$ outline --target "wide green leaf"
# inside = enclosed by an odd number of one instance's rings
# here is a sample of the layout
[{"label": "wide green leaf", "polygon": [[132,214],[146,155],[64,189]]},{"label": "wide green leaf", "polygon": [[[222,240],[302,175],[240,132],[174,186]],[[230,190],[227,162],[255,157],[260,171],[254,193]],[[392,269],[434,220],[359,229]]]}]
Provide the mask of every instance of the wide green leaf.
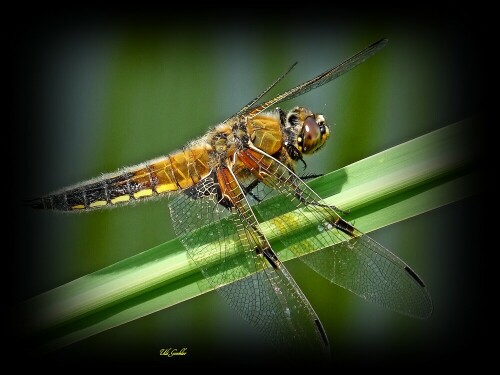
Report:
[{"label": "wide green leaf", "polygon": [[[471,155],[464,147],[468,129],[474,126],[474,119],[468,119],[438,130],[387,150],[328,174],[310,182],[310,186],[329,203],[350,212],[346,218],[362,231],[368,232],[411,217],[472,195],[477,191],[473,182],[476,178]],[[27,334],[33,335],[48,348],[61,347],[197,296],[211,290],[179,241],[175,239],[30,299],[21,306],[21,312],[25,317]],[[280,245],[280,237],[289,235],[295,228],[276,228],[272,219],[260,224],[283,261],[294,257]],[[269,204],[275,204],[285,197],[273,197]]]}]

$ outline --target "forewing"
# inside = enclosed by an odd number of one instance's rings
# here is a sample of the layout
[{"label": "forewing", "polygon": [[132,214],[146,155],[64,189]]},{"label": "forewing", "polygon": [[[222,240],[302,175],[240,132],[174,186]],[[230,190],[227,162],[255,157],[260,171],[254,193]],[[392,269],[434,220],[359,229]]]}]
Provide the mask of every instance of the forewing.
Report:
[{"label": "forewing", "polygon": [[242,151],[238,156],[264,184],[286,196],[286,199],[272,198],[259,203],[256,207],[268,231],[275,237],[279,237],[289,250],[317,272],[329,280],[349,290],[363,298],[404,314],[421,318],[427,318],[432,313],[432,302],[424,283],[413,270],[400,259],[375,241],[346,222],[295,174],[277,160],[257,149],[253,148]]},{"label": "forewing", "polygon": [[249,322],[272,341],[280,349],[294,353],[311,351],[326,352],[328,347],[327,340],[319,320],[309,303],[283,265],[276,259],[273,263],[279,267],[274,268],[261,254],[265,252],[272,255],[272,250],[260,230],[257,222],[238,184],[229,170],[225,169],[224,173],[213,174],[182,194],[172,197],[170,207],[174,229],[193,260],[213,287]]},{"label": "forewing", "polygon": [[253,260],[242,257],[237,257],[242,251],[239,241],[237,232],[229,210],[218,204],[216,185],[214,181],[214,176],[210,175],[191,188],[187,189],[184,194],[177,194],[171,197],[169,204],[173,227],[180,240],[187,250],[189,255],[199,268],[212,286],[218,287],[247,275],[258,266]]},{"label": "forewing", "polygon": [[[272,106],[284,101],[292,99],[302,95],[339,77],[357,66],[381,50],[387,44],[388,40],[385,38],[374,43],[363,50],[357,53],[338,65],[311,79],[269,100],[251,107],[246,106],[238,112],[238,115],[252,117]],[[267,89],[264,93],[268,91]]]}]

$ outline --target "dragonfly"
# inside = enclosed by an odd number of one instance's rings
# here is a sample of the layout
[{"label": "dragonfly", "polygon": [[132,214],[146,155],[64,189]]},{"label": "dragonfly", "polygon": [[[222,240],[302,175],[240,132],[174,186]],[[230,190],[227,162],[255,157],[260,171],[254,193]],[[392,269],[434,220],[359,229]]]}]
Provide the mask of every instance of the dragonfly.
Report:
[{"label": "dragonfly", "polygon": [[387,38],[374,43],[327,71],[268,100],[261,99],[293,69],[293,65],[264,91],[240,110],[179,150],[135,166],[127,167],[29,201],[29,205],[38,209],[79,212],[118,206],[162,196],[167,197],[174,230],[190,257],[214,289],[247,321],[270,340],[277,348],[290,353],[329,352],[329,340],[319,317],[271,245],[270,237],[279,237],[286,249],[323,277],[369,301],[375,302],[389,309],[417,318],[426,318],[432,313],[432,301],[423,280],[402,260],[343,218],[345,212],[325,202],[296,173],[297,165],[306,165],[303,157],[321,150],[330,133],[325,117],[304,107],[295,107],[287,112],[278,107],[270,110],[272,106],[302,95],[343,75],[377,53],[387,45]]}]

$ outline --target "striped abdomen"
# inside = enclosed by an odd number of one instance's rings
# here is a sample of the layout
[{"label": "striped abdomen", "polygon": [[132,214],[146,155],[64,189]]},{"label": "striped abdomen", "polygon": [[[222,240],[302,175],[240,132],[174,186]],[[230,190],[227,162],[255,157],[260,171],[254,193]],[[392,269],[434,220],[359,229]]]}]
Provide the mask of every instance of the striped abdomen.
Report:
[{"label": "striped abdomen", "polygon": [[99,208],[107,206],[112,206],[188,188],[192,186],[210,173],[208,158],[210,145],[204,144],[192,146],[184,150],[165,157],[159,158],[134,167],[127,168],[115,174],[105,175],[99,178],[88,181],[81,184],[44,197],[33,200],[27,203],[35,208],[68,211],[74,211]]}]

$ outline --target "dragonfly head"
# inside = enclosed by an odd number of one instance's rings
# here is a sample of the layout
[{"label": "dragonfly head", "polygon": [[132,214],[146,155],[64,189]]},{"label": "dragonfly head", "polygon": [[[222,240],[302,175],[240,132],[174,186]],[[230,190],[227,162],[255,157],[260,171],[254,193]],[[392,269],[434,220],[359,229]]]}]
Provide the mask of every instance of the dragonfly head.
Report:
[{"label": "dragonfly head", "polygon": [[296,122],[297,130],[297,149],[303,154],[311,154],[319,150],[324,144],[329,135],[329,129],[326,123],[324,116],[320,114],[315,114],[304,108],[298,107],[289,114],[288,119],[289,123]]}]

